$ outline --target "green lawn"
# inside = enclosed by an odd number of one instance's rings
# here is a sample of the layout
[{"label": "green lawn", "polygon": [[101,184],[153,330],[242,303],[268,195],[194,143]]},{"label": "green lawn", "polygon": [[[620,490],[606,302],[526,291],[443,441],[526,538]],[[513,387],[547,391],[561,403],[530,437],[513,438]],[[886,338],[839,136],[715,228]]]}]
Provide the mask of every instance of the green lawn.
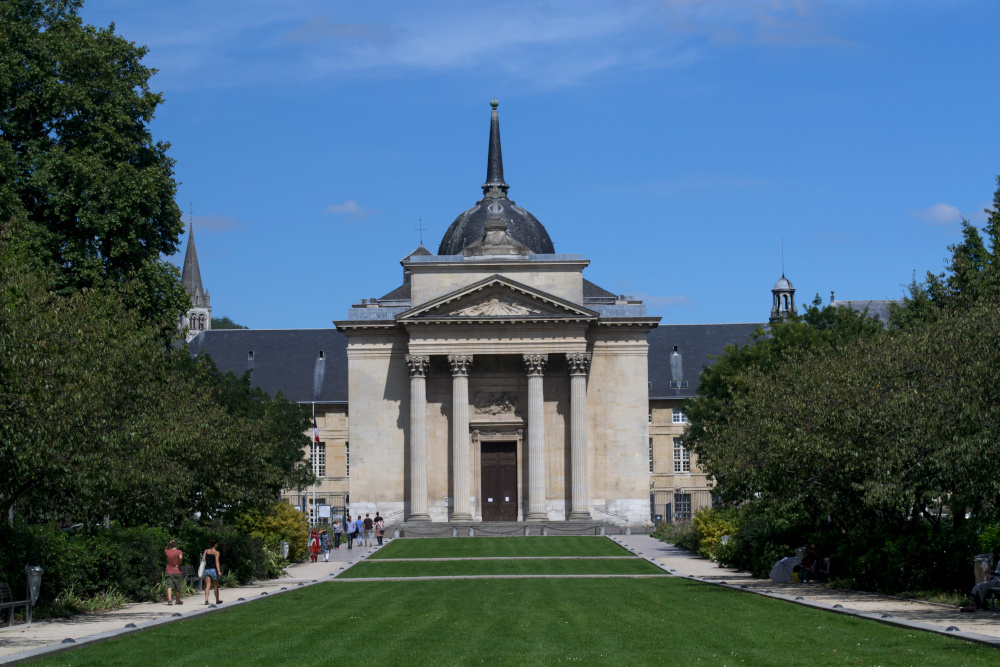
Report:
[{"label": "green lawn", "polygon": [[605,537],[592,536],[533,537],[428,538],[395,540],[371,556],[371,560],[385,558],[503,557],[510,558],[533,556],[551,557],[566,556],[631,556],[630,552]]},{"label": "green lawn", "polygon": [[639,557],[626,560],[587,560],[579,559],[563,560],[531,559],[435,561],[387,562],[370,561],[358,563],[341,574],[340,578],[399,577],[473,575],[579,574],[664,574],[661,569]]},{"label": "green lawn", "polygon": [[40,661],[44,665],[213,665],[379,665],[552,664],[563,662],[616,665],[995,665],[1000,663],[1000,651],[938,635],[895,628],[870,621],[846,617],[674,577],[646,579],[598,579],[472,580],[348,583],[327,582],[199,618],[176,623]]}]

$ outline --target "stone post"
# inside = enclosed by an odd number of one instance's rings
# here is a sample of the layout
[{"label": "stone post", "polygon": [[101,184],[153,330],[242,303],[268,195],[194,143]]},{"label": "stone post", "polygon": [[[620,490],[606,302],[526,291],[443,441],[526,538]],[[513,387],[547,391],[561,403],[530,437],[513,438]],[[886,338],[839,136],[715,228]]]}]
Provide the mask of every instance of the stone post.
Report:
[{"label": "stone post", "polygon": [[452,517],[452,521],[472,521],[470,507],[470,451],[468,371],[474,358],[470,355],[449,355],[448,360],[453,378],[452,429],[453,459],[453,489],[454,497]]},{"label": "stone post", "polygon": [[592,357],[589,353],[566,354],[571,380],[571,472],[572,476],[570,520],[587,520],[591,518],[589,507],[588,461],[589,456],[587,441],[587,408],[586,403],[587,377]]},{"label": "stone post", "polygon": [[543,388],[544,370],[548,360],[548,354],[525,354],[523,357],[528,377],[528,508],[526,520],[547,520],[546,493],[544,410]]},{"label": "stone post", "polygon": [[426,376],[430,360],[429,356],[406,355],[406,361],[410,377],[410,511],[409,521],[430,521],[427,509],[427,453],[426,430]]}]

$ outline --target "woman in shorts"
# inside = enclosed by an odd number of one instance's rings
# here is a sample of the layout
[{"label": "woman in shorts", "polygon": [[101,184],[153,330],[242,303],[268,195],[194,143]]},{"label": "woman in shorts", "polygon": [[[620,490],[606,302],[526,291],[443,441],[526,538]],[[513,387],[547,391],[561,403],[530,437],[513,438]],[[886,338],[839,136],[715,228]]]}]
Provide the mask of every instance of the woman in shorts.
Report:
[{"label": "woman in shorts", "polygon": [[209,542],[210,544],[209,549],[203,552],[202,559],[205,565],[204,573],[205,605],[209,605],[209,591],[210,587],[214,587],[216,604],[222,604],[219,594],[219,580],[222,571],[221,564],[221,555],[217,547],[218,543],[216,538],[210,538]]}]

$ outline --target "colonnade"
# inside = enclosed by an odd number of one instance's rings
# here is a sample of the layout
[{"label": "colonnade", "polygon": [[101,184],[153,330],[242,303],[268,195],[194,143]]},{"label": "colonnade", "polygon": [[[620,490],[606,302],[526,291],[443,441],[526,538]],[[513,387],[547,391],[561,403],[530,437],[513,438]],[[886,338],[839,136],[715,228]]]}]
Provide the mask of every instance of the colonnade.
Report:
[{"label": "colonnade", "polygon": [[[528,478],[525,486],[528,495],[525,514],[526,520],[547,520],[546,489],[544,400],[543,382],[549,354],[522,354],[528,381],[527,440]],[[473,361],[473,355],[447,355],[452,378],[452,484],[454,495],[451,521],[471,521],[470,496],[470,445],[468,373]],[[571,353],[566,355],[569,368],[571,413],[570,423],[571,491],[571,508],[569,519],[590,519],[589,506],[586,388],[591,359],[591,353]],[[427,461],[426,376],[430,366],[430,356],[406,355],[410,379],[410,469],[411,509],[408,521],[430,520],[428,508]]]}]

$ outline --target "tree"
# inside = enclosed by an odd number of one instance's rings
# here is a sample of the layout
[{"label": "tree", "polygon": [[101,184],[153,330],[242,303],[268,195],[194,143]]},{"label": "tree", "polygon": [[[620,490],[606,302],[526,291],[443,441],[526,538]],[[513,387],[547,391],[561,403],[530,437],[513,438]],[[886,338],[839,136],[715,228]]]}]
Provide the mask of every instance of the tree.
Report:
[{"label": "tree", "polygon": [[232,319],[227,316],[223,316],[218,318],[213,317],[211,320],[211,328],[214,330],[248,329],[248,327],[235,323]]},{"label": "tree", "polygon": [[158,323],[166,336],[188,302],[175,270],[159,258],[176,252],[183,227],[175,198],[176,185],[166,143],[154,142],[148,127],[162,98],[147,85],[154,71],[141,64],[147,50],[115,34],[114,25],[102,30],[83,24],[78,14],[83,0],[11,0],[0,3],[0,173],[0,221],[24,213],[23,233],[29,235],[33,264],[51,269],[54,289],[61,295],[89,287],[119,290],[128,307],[139,311],[142,321]]}]

